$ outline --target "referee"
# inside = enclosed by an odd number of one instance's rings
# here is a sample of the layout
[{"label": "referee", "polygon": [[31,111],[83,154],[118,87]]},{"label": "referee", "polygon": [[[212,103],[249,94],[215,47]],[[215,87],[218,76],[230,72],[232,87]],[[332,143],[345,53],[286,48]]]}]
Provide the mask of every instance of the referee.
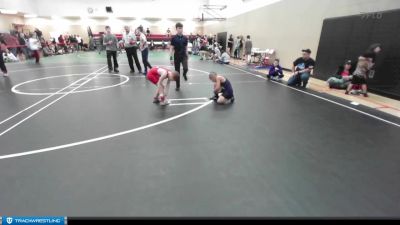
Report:
[{"label": "referee", "polygon": [[[180,75],[180,66],[182,63],[183,69],[183,76],[186,82],[188,80],[187,76],[188,68],[188,48],[187,50],[188,42],[188,38],[184,36],[183,35],[183,26],[180,22],[176,24],[177,35],[175,36],[171,39],[170,54],[170,58],[171,64],[175,66],[175,71],[177,71]],[[180,91],[180,77],[179,77],[176,82],[176,91]]]}]

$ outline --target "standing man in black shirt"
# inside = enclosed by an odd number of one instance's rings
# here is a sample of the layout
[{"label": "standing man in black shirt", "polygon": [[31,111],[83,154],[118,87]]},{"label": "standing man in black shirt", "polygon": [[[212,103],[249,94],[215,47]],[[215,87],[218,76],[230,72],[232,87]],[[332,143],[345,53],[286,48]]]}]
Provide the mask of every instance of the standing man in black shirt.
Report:
[{"label": "standing man in black shirt", "polygon": [[[180,22],[176,24],[177,35],[171,39],[170,56],[170,58],[171,64],[175,66],[175,71],[177,71],[180,75],[180,66],[182,63],[183,67],[183,76],[186,82],[188,80],[187,76],[188,68],[188,38],[184,36],[183,35],[183,26]],[[176,87],[176,91],[179,91],[180,87],[180,77],[178,78],[176,82],[177,86]]]}]

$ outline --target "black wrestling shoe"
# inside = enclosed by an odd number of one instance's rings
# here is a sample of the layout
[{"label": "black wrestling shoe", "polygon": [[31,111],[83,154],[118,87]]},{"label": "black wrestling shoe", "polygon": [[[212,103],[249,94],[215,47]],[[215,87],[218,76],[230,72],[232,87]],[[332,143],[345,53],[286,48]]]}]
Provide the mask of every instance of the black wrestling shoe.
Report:
[{"label": "black wrestling shoe", "polygon": [[135,70],[130,70],[131,75],[132,74],[135,73]]},{"label": "black wrestling shoe", "polygon": [[367,98],[368,97],[370,96],[366,93],[364,93],[363,96]]},{"label": "black wrestling shoe", "polygon": [[153,103],[155,104],[159,104],[160,102],[158,98],[154,98]]},{"label": "black wrestling shoe", "polygon": [[179,92],[180,91],[180,87],[176,87],[175,91]]},{"label": "black wrestling shoe", "polygon": [[185,81],[188,81],[188,79],[186,75],[183,75]]},{"label": "black wrestling shoe", "polygon": [[233,98],[235,97],[231,98],[230,103],[233,104],[235,102],[235,98]]},{"label": "black wrestling shoe", "polygon": [[113,70],[109,69],[109,73],[112,73],[112,71]]},{"label": "black wrestling shoe", "polygon": [[210,98],[208,99],[216,102],[218,99],[218,97],[216,96],[214,96]]},{"label": "black wrestling shoe", "polygon": [[114,69],[115,74],[116,73],[119,73],[119,70],[118,69]]},{"label": "black wrestling shoe", "polygon": [[346,90],[345,95],[349,95],[349,91],[347,91]]}]

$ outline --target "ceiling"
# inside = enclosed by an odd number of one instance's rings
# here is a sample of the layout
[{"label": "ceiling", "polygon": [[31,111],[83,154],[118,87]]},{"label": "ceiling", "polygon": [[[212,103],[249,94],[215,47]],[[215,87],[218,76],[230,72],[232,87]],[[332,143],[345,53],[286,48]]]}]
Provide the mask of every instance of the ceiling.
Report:
[{"label": "ceiling", "polygon": [[[139,18],[158,18],[162,19],[173,18],[183,18],[187,19],[200,18],[203,14],[205,18],[218,17],[227,18],[235,16],[281,0],[183,0],[112,0],[114,1],[106,0],[39,0],[0,0],[0,8],[20,11],[20,13],[33,14],[40,16],[79,17],[116,17]],[[207,10],[202,9],[202,5],[226,5],[227,7],[222,10],[217,9]],[[107,6],[111,6],[113,10],[113,14],[107,14],[105,8]]]}]

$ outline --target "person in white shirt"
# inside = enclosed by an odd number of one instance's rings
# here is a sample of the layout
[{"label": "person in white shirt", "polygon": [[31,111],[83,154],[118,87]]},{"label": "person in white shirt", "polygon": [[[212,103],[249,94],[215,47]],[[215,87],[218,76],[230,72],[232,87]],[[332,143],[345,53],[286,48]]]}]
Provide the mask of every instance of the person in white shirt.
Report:
[{"label": "person in white shirt", "polygon": [[36,60],[36,64],[39,64],[40,60],[40,53],[39,55],[40,44],[37,38],[36,33],[32,33],[30,36],[29,41],[29,47],[33,54]]},{"label": "person in white shirt", "polygon": [[82,50],[83,45],[82,38],[78,35],[76,36],[77,44],[77,48],[78,50]]},{"label": "person in white shirt", "polygon": [[226,51],[222,51],[222,54],[217,61],[218,63],[223,64],[228,64],[226,65],[230,64],[230,56]]},{"label": "person in white shirt", "polygon": [[142,26],[141,26],[137,28],[137,34],[140,35],[140,46],[139,48],[142,54],[142,60],[144,67],[144,71],[143,73],[146,77],[147,73],[147,68],[152,69],[152,67],[148,61],[148,57],[149,51],[147,39],[146,35],[144,34],[144,30]]},{"label": "person in white shirt", "polygon": [[221,52],[218,45],[217,44],[213,45],[215,46],[214,48],[213,61],[216,62],[221,56]]},{"label": "person in white shirt", "polygon": [[134,69],[133,59],[140,74],[141,72],[142,74],[142,69],[138,58],[137,51],[138,50],[137,45],[137,38],[135,33],[130,30],[132,29],[128,26],[124,26],[125,32],[123,32],[123,39],[119,42],[122,43],[125,49],[127,55],[129,66],[131,70],[130,73],[135,73],[135,67]]}]

